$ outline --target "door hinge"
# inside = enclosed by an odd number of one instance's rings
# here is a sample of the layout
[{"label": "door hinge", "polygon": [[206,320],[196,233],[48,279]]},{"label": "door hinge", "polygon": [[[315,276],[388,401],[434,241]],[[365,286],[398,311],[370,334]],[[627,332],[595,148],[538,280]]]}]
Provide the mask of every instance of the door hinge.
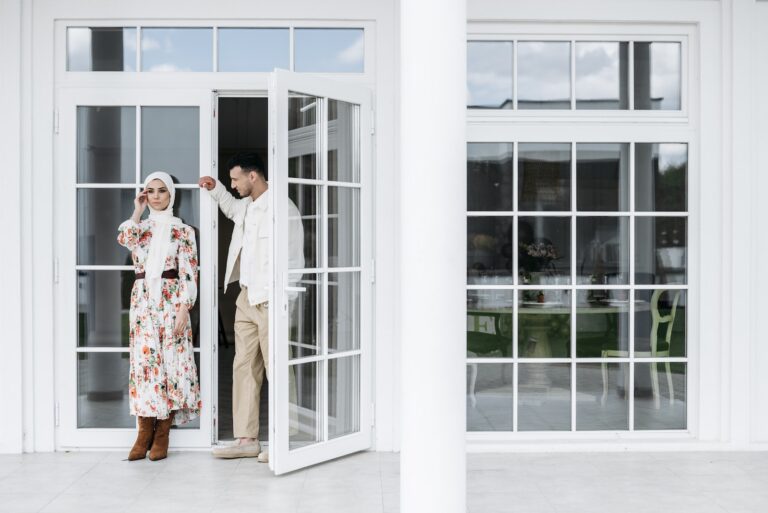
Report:
[{"label": "door hinge", "polygon": [[53,126],[54,134],[59,134],[59,111],[58,109],[54,109],[53,118]]},{"label": "door hinge", "polygon": [[58,401],[55,403],[54,410],[54,417],[55,425],[56,427],[60,426],[60,404]]},{"label": "door hinge", "polygon": [[375,134],[375,110],[373,109],[371,109],[371,123],[370,134],[373,135]]},{"label": "door hinge", "polygon": [[59,283],[60,275],[59,268],[60,270],[59,258],[54,258],[53,267],[53,272],[54,284],[58,284]]},{"label": "door hinge", "polygon": [[376,265],[375,260],[371,260],[371,274],[370,272],[371,280],[370,278],[371,283],[375,283],[376,275]]}]

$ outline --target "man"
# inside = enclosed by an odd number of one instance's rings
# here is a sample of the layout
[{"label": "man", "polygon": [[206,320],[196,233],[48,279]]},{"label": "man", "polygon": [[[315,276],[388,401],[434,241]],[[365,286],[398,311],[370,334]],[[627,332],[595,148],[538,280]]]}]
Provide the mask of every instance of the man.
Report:
[{"label": "man", "polygon": [[[268,462],[268,451],[262,451],[258,440],[260,392],[264,377],[268,373],[269,289],[271,280],[272,228],[267,171],[259,157],[254,153],[238,153],[227,163],[232,187],[241,196],[240,200],[230,194],[223,185],[210,176],[202,177],[199,181],[200,188],[205,188],[224,214],[235,223],[228,254],[225,276],[225,291],[228,284],[239,279],[241,290],[236,302],[235,329],[235,355],[233,365],[233,423],[235,444],[214,448],[213,455],[222,458],[258,457],[259,461]],[[289,201],[289,268],[304,268],[303,247],[303,231],[299,210]]]}]

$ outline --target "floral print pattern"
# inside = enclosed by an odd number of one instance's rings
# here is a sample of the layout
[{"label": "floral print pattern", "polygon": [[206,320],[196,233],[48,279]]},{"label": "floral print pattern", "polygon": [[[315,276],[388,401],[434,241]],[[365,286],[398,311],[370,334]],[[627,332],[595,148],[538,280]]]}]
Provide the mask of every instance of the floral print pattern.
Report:
[{"label": "floral print pattern", "polygon": [[[162,296],[159,303],[152,299],[143,279],[136,280],[131,291],[130,312],[130,346],[129,402],[131,415],[164,419],[174,410],[173,423],[178,426],[199,416],[201,407],[200,388],[193,350],[191,318],[182,337],[174,338],[173,333],[177,305],[184,304],[191,310],[195,303],[197,294],[198,262],[194,230],[186,225],[174,225],[170,231],[171,240],[165,262],[165,270],[178,270],[179,279],[162,279]],[[125,221],[118,229],[118,243],[131,251],[135,272],[142,273],[148,256],[154,221],[146,219],[137,224],[131,220]]]}]

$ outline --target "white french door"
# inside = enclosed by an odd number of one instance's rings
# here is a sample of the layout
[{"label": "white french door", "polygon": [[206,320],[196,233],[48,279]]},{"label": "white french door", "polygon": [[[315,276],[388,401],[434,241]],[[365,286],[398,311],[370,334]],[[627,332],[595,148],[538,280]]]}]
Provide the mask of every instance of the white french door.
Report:
[{"label": "white french door", "polygon": [[201,195],[196,181],[207,171],[211,158],[211,95],[209,90],[113,90],[103,89],[59,89],[57,96],[57,114],[55,140],[56,170],[55,174],[56,316],[56,448],[129,447],[135,438],[135,418],[128,414],[128,310],[134,275],[129,252],[116,243],[117,226],[132,213],[133,200],[149,172],[164,170],[177,179],[176,214],[196,230],[200,265],[198,302],[192,314],[195,353],[201,386],[203,407],[200,418],[172,432],[171,447],[209,447],[211,443],[211,340],[213,335],[211,209],[206,195]]},{"label": "white french door", "polygon": [[373,414],[371,395],[372,214],[371,187],[371,92],[365,87],[278,70],[272,74],[270,88],[270,191],[273,209],[274,250],[270,342],[270,466],[277,475],[370,448]]}]

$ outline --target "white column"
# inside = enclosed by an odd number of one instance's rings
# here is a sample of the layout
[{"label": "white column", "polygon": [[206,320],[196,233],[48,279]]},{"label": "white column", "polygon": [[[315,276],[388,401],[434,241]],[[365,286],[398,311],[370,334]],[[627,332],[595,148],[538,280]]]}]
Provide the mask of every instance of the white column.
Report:
[{"label": "white column", "polygon": [[401,513],[464,513],[466,509],[465,403],[466,313],[466,13],[466,0],[402,0],[400,4],[400,87],[400,213],[401,245],[400,251],[401,301],[401,509]]},{"label": "white column", "polygon": [[0,453],[13,452],[22,452],[23,433],[22,378],[22,317],[21,246],[21,137],[21,26],[22,4],[21,0],[0,0],[0,67],[4,70],[0,74],[0,138],[0,152],[2,156],[3,210],[3,248],[0,252],[0,270],[3,274],[0,298],[0,325],[3,329],[2,354],[0,361],[0,388],[5,391],[0,422]]}]

